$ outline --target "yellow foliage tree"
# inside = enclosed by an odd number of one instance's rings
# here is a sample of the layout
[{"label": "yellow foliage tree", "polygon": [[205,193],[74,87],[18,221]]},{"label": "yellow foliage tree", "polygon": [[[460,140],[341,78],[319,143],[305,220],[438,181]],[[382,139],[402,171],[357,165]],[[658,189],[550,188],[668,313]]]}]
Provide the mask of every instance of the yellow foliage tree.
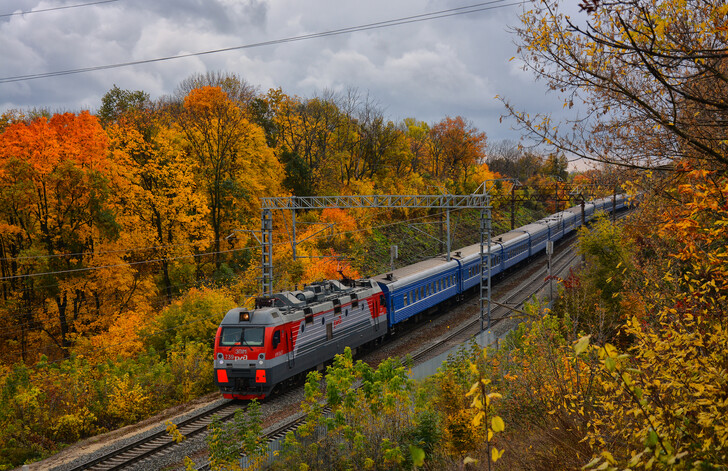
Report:
[{"label": "yellow foliage tree", "polygon": [[282,192],[283,169],[273,151],[267,144],[263,130],[257,125],[249,121],[245,110],[240,108],[239,104],[231,100],[220,87],[206,86],[194,89],[185,97],[178,123],[185,136],[189,151],[196,161],[197,171],[208,200],[210,223],[213,233],[213,256],[215,267],[219,271],[223,259],[221,251],[222,239],[245,224],[259,221],[260,198],[264,196],[281,196]]}]

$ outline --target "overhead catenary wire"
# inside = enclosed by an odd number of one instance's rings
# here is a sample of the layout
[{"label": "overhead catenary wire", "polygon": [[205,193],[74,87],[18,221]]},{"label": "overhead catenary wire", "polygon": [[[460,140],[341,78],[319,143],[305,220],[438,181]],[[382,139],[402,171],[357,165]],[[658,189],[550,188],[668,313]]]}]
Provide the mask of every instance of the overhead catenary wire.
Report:
[{"label": "overhead catenary wire", "polygon": [[[183,283],[174,283],[169,286],[177,291],[172,297],[172,302],[179,300],[189,289],[196,288],[200,288],[213,287],[218,281],[211,276],[201,279]],[[39,322],[38,320],[27,322],[13,322],[11,327],[0,327],[0,337],[7,337],[13,334],[20,333],[26,331],[30,332],[34,326],[38,326]],[[157,295],[141,294],[155,312],[164,308],[170,303],[162,302],[169,300],[168,295],[160,288]],[[106,307],[105,302],[114,302],[127,297],[129,293],[126,291],[117,291],[108,296],[102,296],[98,297],[99,302]],[[19,309],[13,312],[19,316],[26,314],[32,314],[26,309],[37,309],[37,306],[23,306]],[[117,310],[118,314],[122,315],[129,311],[122,311]],[[42,303],[43,299],[39,299],[37,304]],[[57,283],[55,285],[46,287],[58,287]]]},{"label": "overhead catenary wire", "polygon": [[[444,215],[444,211],[434,214],[430,214],[408,219],[355,230],[339,232],[337,235],[351,235],[372,230],[381,229],[402,224],[406,224],[438,217]],[[36,324],[36,322],[28,322],[26,323],[14,324],[12,328],[6,329],[0,329],[0,333],[4,336],[14,333],[18,333],[24,331],[23,327],[30,328]],[[208,278],[200,282],[196,281],[192,283],[173,284],[171,287],[176,289],[188,287],[196,287],[205,285],[205,281],[214,282],[213,278]],[[58,287],[58,282],[50,285],[25,287],[20,291],[31,291],[37,289]],[[122,297],[122,294],[117,292],[111,296],[102,297],[101,300],[118,299]],[[404,263],[414,263],[428,257],[428,254],[422,254],[421,257],[408,260]],[[162,293],[150,298],[153,300],[162,300],[167,298],[167,295]],[[309,240],[312,241],[321,240],[329,237],[325,235],[318,235]],[[286,241],[273,244],[277,246],[287,245],[291,242]],[[197,255],[212,255],[223,252],[211,252]],[[462,208],[458,208],[454,212],[463,212],[467,210]],[[104,267],[88,267],[88,271]],[[48,272],[45,274],[55,274],[60,272]],[[152,263],[157,260],[151,260],[144,263]],[[122,263],[116,266],[123,266]],[[245,249],[253,249],[249,247]]]},{"label": "overhead catenary wire", "polygon": [[[14,257],[0,257],[0,261],[16,261],[39,260],[73,257],[82,257],[121,253],[125,254],[144,251],[158,250],[189,247],[194,247],[213,242],[214,239],[202,239],[197,241],[177,244],[157,245],[134,248],[133,247],[109,250],[89,251],[70,253],[63,253],[36,255],[26,255]],[[220,238],[221,242],[227,240],[224,238]]]},{"label": "overhead catenary wire", "polygon": [[[166,257],[98,266],[85,267],[73,269],[15,275],[0,277],[0,281],[16,280],[44,276],[92,271],[106,269],[141,265],[192,258],[196,258],[213,255],[255,250],[257,247],[244,247],[242,248],[177,256],[175,257]],[[337,233],[341,235],[349,235],[392,226],[402,223],[425,219],[445,214],[444,211],[433,215],[427,215],[412,219],[403,221],[398,221],[377,226],[364,228]],[[290,241],[278,242],[272,246],[279,246],[288,245]],[[28,258],[48,258],[53,257],[52,255],[39,255]],[[105,253],[123,253],[125,250],[102,252]],[[322,235],[313,238],[312,240],[317,240],[328,236]],[[59,256],[70,256],[75,254],[56,254]],[[503,202],[508,201],[505,196]],[[195,242],[189,245],[196,245]],[[136,249],[137,250],[147,250],[145,249]],[[135,249],[129,249],[131,252]]]},{"label": "overhead catenary wire", "polygon": [[525,4],[527,0],[522,0],[506,3],[507,0],[491,0],[491,1],[455,8],[394,19],[326,31],[235,46],[197,52],[173,55],[155,58],[71,69],[49,72],[4,77],[0,78],[0,83],[8,83],[62,76],[133,66],[200,56],[216,54],[232,51],[249,49],[340,35],[370,30],[379,29],[432,20],[475,13]]},{"label": "overhead catenary wire", "polygon": [[[216,313],[205,316],[201,313],[194,320],[184,323],[175,325],[174,327],[163,329],[146,333],[142,335],[137,335],[119,342],[98,347],[94,350],[97,352],[108,350],[112,348],[119,347],[145,339],[158,336],[170,332],[174,331],[180,328],[195,325],[221,315],[223,313]],[[26,351],[26,353],[37,353],[46,351],[50,348],[45,346],[32,349]],[[60,363],[69,359],[64,357],[46,363],[46,365]],[[163,352],[172,351],[172,348],[166,348],[158,352]],[[58,346],[55,344],[46,344],[53,348]]]},{"label": "overhead catenary wire", "polygon": [[172,248],[191,247],[198,246],[207,243],[211,243],[214,239],[203,239],[198,241],[181,244],[175,244],[159,245],[135,248],[126,248],[110,250],[103,250],[91,252],[90,251],[71,253],[63,253],[40,255],[9,257],[0,257],[0,261],[16,261],[42,259],[49,259],[67,257],[77,257],[94,256],[119,253],[130,253],[144,251],[168,249]]},{"label": "overhead catenary wire", "polygon": [[87,267],[49,272],[30,273],[26,274],[0,277],[0,281],[5,281],[9,280],[60,274],[66,274],[106,269],[133,266],[160,262],[165,261],[171,261],[190,258],[197,258],[209,255],[223,254],[237,252],[253,250],[253,247],[245,247],[238,249],[233,249],[222,251],[210,252],[173,257],[169,257],[131,262],[127,262],[115,264],[99,266]]},{"label": "overhead catenary wire", "polygon": [[[444,212],[411,218],[406,220],[383,224],[369,228],[340,232],[339,235],[349,235],[374,229],[378,229],[429,219],[435,218],[444,214]],[[0,329],[0,335],[6,337],[11,334],[23,332],[27,328],[31,328],[37,324],[37,320],[25,323],[14,324],[12,328]],[[171,287],[177,289],[191,287],[196,287],[205,286],[205,282],[214,282],[214,278],[208,278],[205,280],[197,280],[191,283],[172,284]],[[403,263],[415,263],[430,256],[426,254],[421,254],[421,256],[413,259],[409,259]],[[122,294],[117,292],[111,296],[102,297],[101,300],[112,300],[121,298]],[[147,299],[154,301],[155,300],[163,300],[168,298],[166,294],[162,293]],[[34,350],[45,350],[57,345],[53,344],[48,344],[51,346],[40,347]],[[313,240],[326,238],[327,236],[320,235],[312,239]],[[464,212],[468,210],[459,208],[454,212]],[[282,242],[275,245],[285,245],[289,242]],[[507,231],[507,226],[501,229]],[[247,295],[248,297],[253,295]]]},{"label": "overhead catenary wire", "polygon": [[[85,267],[81,268],[48,272],[31,273],[19,275],[15,275],[0,277],[0,281],[5,281],[44,276],[51,275],[65,274],[91,271],[105,269],[140,265],[191,258],[196,258],[213,255],[255,250],[257,247],[243,247],[243,248],[194,254],[137,261],[120,263],[100,266]],[[399,221],[368,228],[364,228],[352,231],[340,232],[341,235],[353,234],[400,224],[403,221]],[[433,217],[433,215],[429,215],[407,220],[412,221]],[[277,246],[289,245],[289,241],[275,243],[272,245]],[[322,239],[328,236],[321,235],[313,238],[312,240]],[[39,259],[45,256],[38,256]]]},{"label": "overhead catenary wire", "polygon": [[[157,245],[142,247],[132,247],[109,250],[89,251],[70,253],[63,253],[36,255],[27,255],[12,257],[0,257],[0,262],[7,261],[42,260],[69,257],[75,257],[96,256],[108,254],[124,253],[125,254],[144,251],[159,250],[174,248],[194,247],[215,241],[211,239],[202,239],[192,242],[175,244]],[[496,194],[490,197],[492,204],[505,204],[510,202],[511,195],[507,194]],[[541,188],[523,187],[519,187],[516,191],[520,193],[527,193],[530,191],[537,191]],[[536,196],[532,195],[526,197],[517,199],[518,202],[537,200]],[[600,185],[592,184],[581,184],[580,187],[598,188]],[[226,238],[220,238],[221,242],[227,240]],[[441,212],[436,215],[440,215],[445,214]],[[213,255],[216,252],[208,252]],[[399,222],[409,222],[407,220]],[[550,188],[545,189],[550,191]]]},{"label": "overhead catenary wire", "polygon": [[120,0],[99,0],[92,2],[78,4],[57,6],[58,7],[52,7],[41,9],[16,12],[4,14],[0,14],[0,18],[18,16],[62,10],[67,9],[72,9],[103,4],[112,3]]}]

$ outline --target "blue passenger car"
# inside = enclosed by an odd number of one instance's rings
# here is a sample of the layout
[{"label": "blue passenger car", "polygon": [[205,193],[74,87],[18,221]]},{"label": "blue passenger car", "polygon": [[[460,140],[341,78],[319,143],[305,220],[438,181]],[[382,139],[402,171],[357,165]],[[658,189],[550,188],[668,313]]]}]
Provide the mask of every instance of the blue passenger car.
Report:
[{"label": "blue passenger car", "polygon": [[539,221],[534,223],[523,226],[519,229],[529,234],[530,254],[531,256],[545,249],[549,233],[547,224],[543,221]]},{"label": "blue passenger car", "polygon": [[[466,247],[457,252],[459,254],[461,287],[461,292],[480,284],[481,263],[480,248],[480,244],[476,244]],[[491,265],[491,276],[494,276],[503,270],[503,248],[501,243],[493,239],[490,247]],[[484,261],[487,261],[487,254],[488,248],[484,245]],[[488,270],[486,265],[482,270]]]},{"label": "blue passenger car", "polygon": [[[577,227],[577,219],[576,215],[571,211],[566,210],[559,213],[563,221],[563,235],[569,234],[571,232]],[[580,217],[578,219],[580,222]]]},{"label": "blue passenger car", "polygon": [[[578,205],[564,210],[574,215],[572,231],[578,229],[582,224],[582,210],[581,205]],[[587,220],[587,216],[586,213],[589,205],[585,204],[584,211],[584,220]]]},{"label": "blue passenger car", "polygon": [[496,241],[502,242],[504,257],[503,270],[507,269],[524,260],[530,256],[529,234],[519,229],[510,231],[497,237]]},{"label": "blue passenger car", "polygon": [[388,310],[388,322],[390,327],[413,316],[426,311],[444,301],[459,295],[459,262],[453,259],[448,263],[443,256],[426,260],[372,278],[381,288],[385,296],[386,305]]},{"label": "blue passenger car", "polygon": [[549,241],[558,241],[563,235],[563,219],[559,217],[550,216],[544,220],[548,226],[549,230]]}]

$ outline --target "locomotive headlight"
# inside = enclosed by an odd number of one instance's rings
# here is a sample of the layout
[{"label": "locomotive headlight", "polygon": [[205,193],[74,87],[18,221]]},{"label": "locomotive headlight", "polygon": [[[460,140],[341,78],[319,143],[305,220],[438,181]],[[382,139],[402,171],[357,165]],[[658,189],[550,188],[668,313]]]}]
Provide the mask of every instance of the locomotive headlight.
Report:
[{"label": "locomotive headlight", "polygon": [[243,312],[239,312],[239,322],[245,322],[250,321],[250,313],[247,311],[241,311]]},{"label": "locomotive headlight", "polygon": [[264,361],[263,360],[259,360],[258,363],[258,364],[262,366],[264,363]]}]

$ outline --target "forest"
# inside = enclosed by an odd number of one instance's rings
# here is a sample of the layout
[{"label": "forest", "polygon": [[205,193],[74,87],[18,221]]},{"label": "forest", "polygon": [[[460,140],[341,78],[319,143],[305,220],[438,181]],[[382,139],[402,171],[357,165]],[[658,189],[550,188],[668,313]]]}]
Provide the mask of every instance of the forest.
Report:
[{"label": "forest", "polygon": [[[0,406],[2,466],[8,466],[44,456],[65,444],[134,422],[171,405],[181,403],[211,390],[211,340],[222,315],[231,307],[245,305],[260,292],[261,247],[254,233],[260,231],[261,197],[368,194],[467,194],[498,175],[488,169],[486,135],[460,116],[429,124],[411,118],[398,123],[386,121],[381,111],[354,91],[304,99],[273,90],[263,93],[232,73],[207,73],[183,79],[175,95],[152,100],[146,92],[111,88],[94,112],[53,113],[43,110],[6,110],[0,122],[0,260],[2,291],[0,310]],[[402,265],[444,249],[397,222],[417,220],[436,235],[443,215],[425,211],[325,210],[296,216],[302,228],[294,261],[286,228],[291,216],[276,218],[274,259],[276,288],[284,289],[320,279],[374,275],[387,269],[391,240],[402,241]],[[529,175],[522,183],[565,198],[566,158],[527,154],[508,142],[493,164]],[[519,205],[517,214],[501,216],[501,228],[511,219],[523,223],[554,208],[556,203],[536,199]],[[478,239],[476,214],[455,214],[455,243],[470,244]],[[331,228],[319,237],[322,223]]]},{"label": "forest", "polygon": [[[46,110],[6,110],[0,119],[0,254],[0,470],[38,460],[78,440],[119,427],[211,391],[211,338],[224,311],[246,303],[259,292],[260,250],[257,238],[261,197],[354,194],[467,194],[479,190],[484,181],[509,178],[495,188],[503,197],[494,210],[496,230],[527,222],[565,205],[575,185],[640,195],[640,206],[624,225],[603,220],[579,234],[584,266],[560,282],[560,298],[550,309],[535,300],[522,312],[525,321],[498,350],[465,349],[424,385],[407,380],[406,367],[394,358],[373,369],[344,354],[331,366],[325,386],[314,373],[305,387],[310,425],[291,437],[278,463],[282,469],[651,469],[721,470],[728,464],[728,341],[725,306],[728,293],[728,140],[726,130],[728,7],[720,2],[639,0],[635,2],[586,0],[580,3],[590,22],[576,25],[557,2],[546,0],[523,12],[517,34],[524,66],[584,113],[562,125],[501,100],[526,137],[540,144],[538,153],[509,143],[492,143],[464,117],[445,117],[437,123],[387,121],[381,109],[355,90],[307,98],[289,96],[279,89],[262,92],[232,73],[211,73],[184,78],[174,95],[153,99],[145,92],[112,87],[94,112],[52,113]],[[285,216],[275,219],[275,288],[288,288],[318,279],[365,276],[386,270],[390,244],[406,239],[416,246],[407,260],[442,249],[394,223],[422,221],[436,234],[440,215],[426,211],[329,210],[304,214],[299,258],[292,257]],[[601,170],[574,175],[566,171],[567,155],[599,162]],[[235,467],[228,448],[212,440],[209,450],[219,469]],[[472,214],[457,215],[455,239],[472,244]],[[254,457],[258,442],[222,427],[212,437],[230,436]],[[517,179],[523,200],[513,210],[506,201]],[[321,396],[333,403],[334,419],[318,413]],[[324,441],[312,439],[311,430],[325,428]],[[357,380],[372,386],[355,391],[347,387]],[[334,227],[320,236],[321,223]]]}]

